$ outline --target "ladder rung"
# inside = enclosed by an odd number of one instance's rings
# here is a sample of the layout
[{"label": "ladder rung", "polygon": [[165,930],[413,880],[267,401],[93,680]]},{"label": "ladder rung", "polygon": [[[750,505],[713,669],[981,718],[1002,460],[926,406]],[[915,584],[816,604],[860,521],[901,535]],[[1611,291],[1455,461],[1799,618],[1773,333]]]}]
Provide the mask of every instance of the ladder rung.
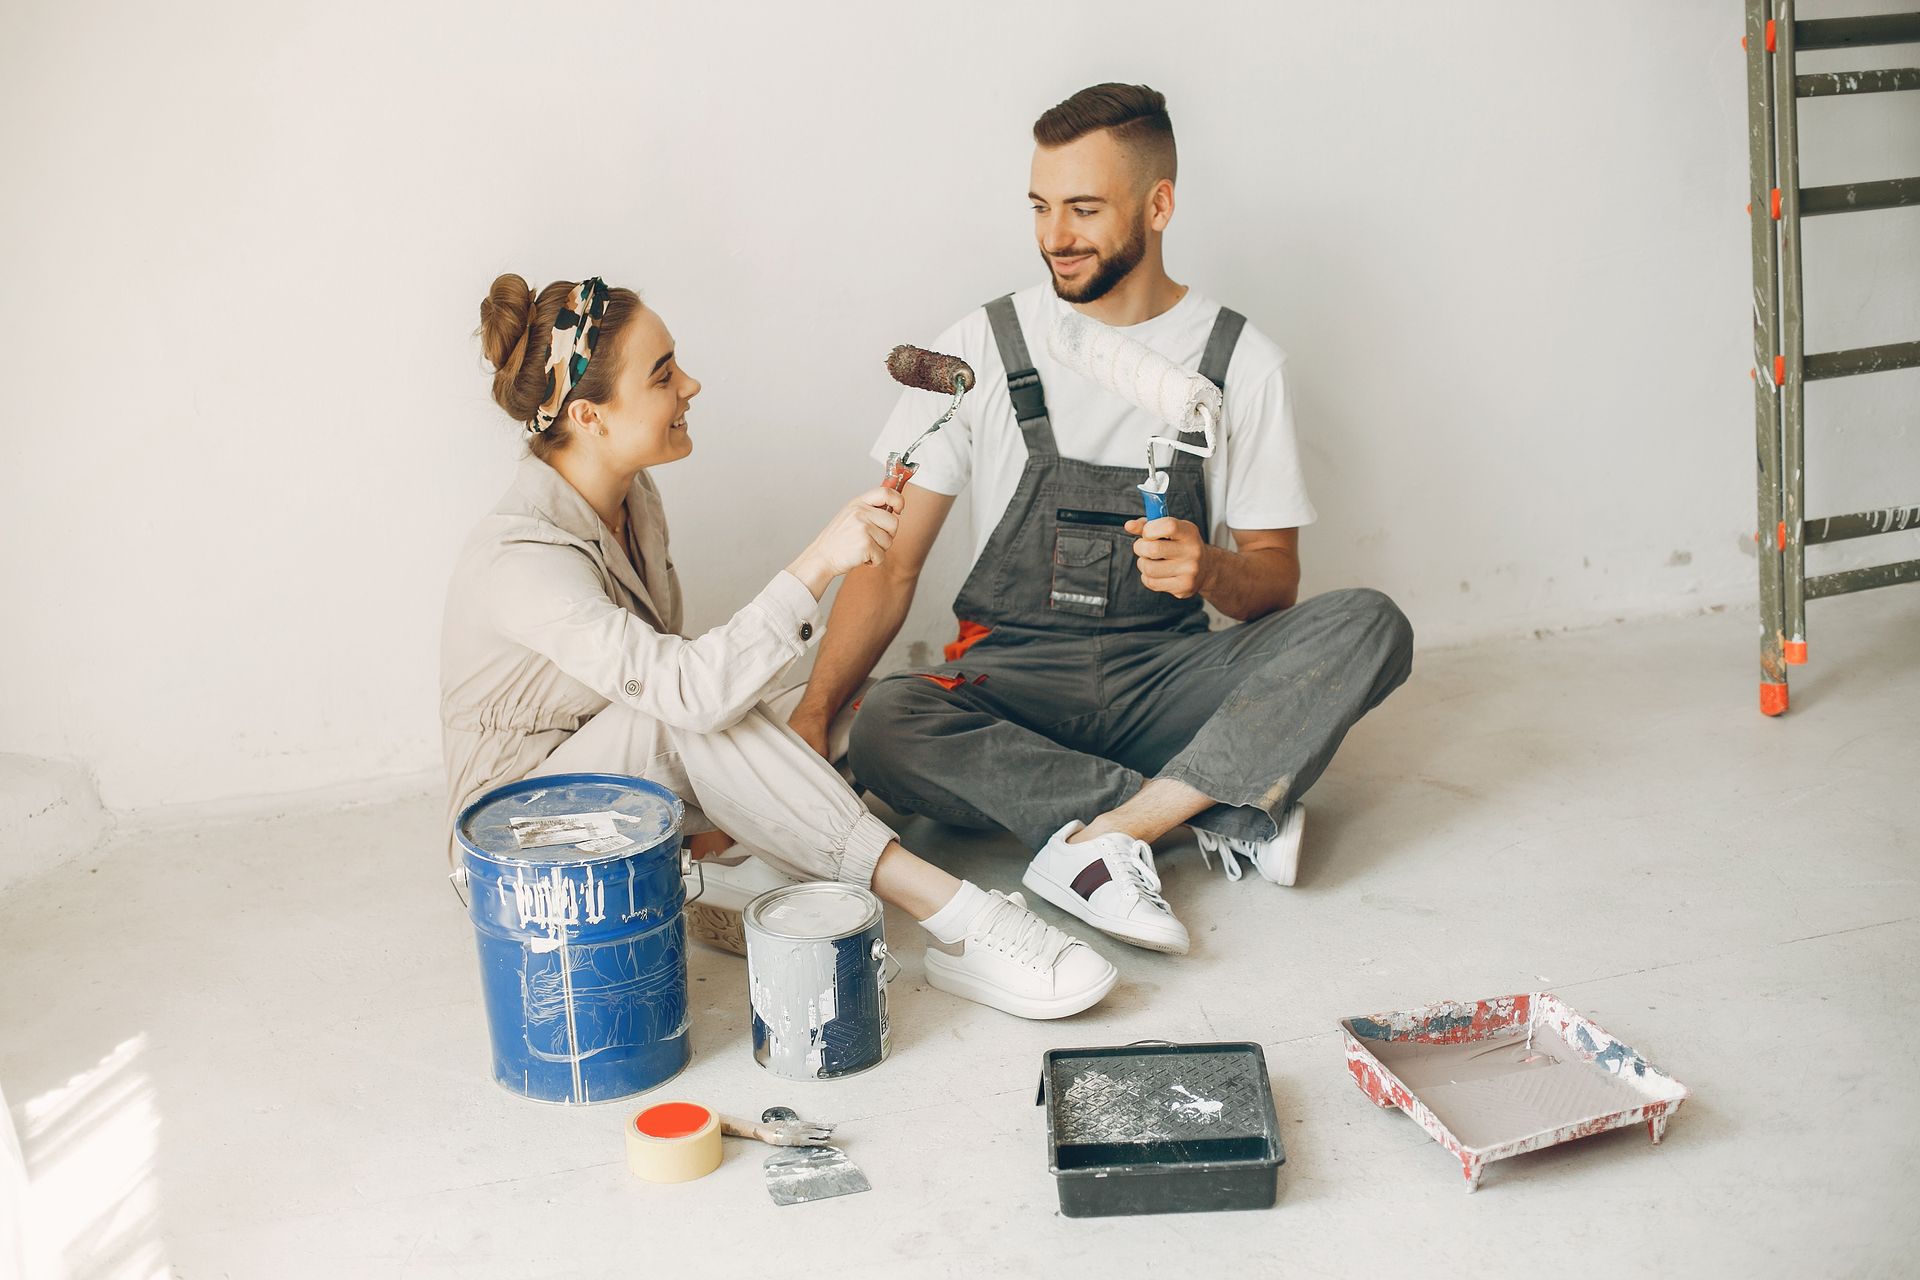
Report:
[{"label": "ladder rung", "polygon": [[1920,90],[1920,68],[1889,69],[1803,74],[1797,75],[1795,83],[1797,97],[1806,98],[1866,93]]},{"label": "ladder rung", "polygon": [[1808,355],[1803,358],[1802,380],[1810,381],[1920,366],[1920,341],[1915,341]]},{"label": "ladder rung", "polygon": [[1811,545],[1920,528],[1920,506],[1886,508],[1858,513],[1808,520],[1803,523],[1802,543]]},{"label": "ladder rung", "polygon": [[1793,26],[1793,38],[1798,51],[1920,42],[1920,12],[1912,12],[1796,21]]},{"label": "ladder rung", "polygon": [[1920,582],[1920,559],[1808,577],[1805,582],[1805,598],[1814,599],[1905,583]]},{"label": "ladder rung", "polygon": [[1920,203],[1920,177],[1914,177],[1806,188],[1800,189],[1798,212],[1803,217],[1826,214],[1891,208]]}]

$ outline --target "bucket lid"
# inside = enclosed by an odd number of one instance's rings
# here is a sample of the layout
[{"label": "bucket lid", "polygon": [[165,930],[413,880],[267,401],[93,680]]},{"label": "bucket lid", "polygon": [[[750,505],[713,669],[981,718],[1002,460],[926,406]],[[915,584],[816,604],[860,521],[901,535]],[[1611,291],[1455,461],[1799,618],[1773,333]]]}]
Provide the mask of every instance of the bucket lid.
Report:
[{"label": "bucket lid", "polygon": [[630,857],[659,845],[680,828],[685,804],[667,788],[643,778],[607,773],[570,773],[529,778],[490,790],[469,805],[456,822],[456,835],[464,851],[487,861],[538,865],[577,864]]},{"label": "bucket lid", "polygon": [[832,882],[811,882],[776,888],[759,895],[748,904],[743,915],[746,926],[757,932],[787,940],[822,941],[841,939],[863,931],[881,918],[880,904],[873,894],[856,886]]}]

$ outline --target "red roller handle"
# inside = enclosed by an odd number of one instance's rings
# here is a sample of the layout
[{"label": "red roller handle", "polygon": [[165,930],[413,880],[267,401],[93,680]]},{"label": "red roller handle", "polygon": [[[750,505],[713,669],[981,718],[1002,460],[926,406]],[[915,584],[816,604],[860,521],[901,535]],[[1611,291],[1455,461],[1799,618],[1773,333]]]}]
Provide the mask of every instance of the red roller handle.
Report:
[{"label": "red roller handle", "polygon": [[905,487],[917,469],[917,464],[905,463],[898,454],[893,454],[888,457],[883,483],[883,487],[897,494],[903,493]]}]

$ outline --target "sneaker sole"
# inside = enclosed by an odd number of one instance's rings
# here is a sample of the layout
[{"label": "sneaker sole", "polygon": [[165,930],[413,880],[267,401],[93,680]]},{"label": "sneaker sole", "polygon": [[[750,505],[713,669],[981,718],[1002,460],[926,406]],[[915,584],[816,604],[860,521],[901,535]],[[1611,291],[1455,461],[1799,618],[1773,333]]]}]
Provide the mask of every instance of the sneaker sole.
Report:
[{"label": "sneaker sole", "polygon": [[1059,884],[1030,865],[1022,877],[1023,885],[1054,906],[1111,936],[1139,947],[1167,954],[1186,954],[1191,944],[1172,937],[1157,936],[1140,931],[1129,922],[1106,923],[1106,918],[1094,914],[1089,903],[1068,887]]},{"label": "sneaker sole", "polygon": [[1297,806],[1293,824],[1294,828],[1293,838],[1290,843],[1289,857],[1283,865],[1277,869],[1277,874],[1270,874],[1264,866],[1256,865],[1259,874],[1270,882],[1282,887],[1294,887],[1297,877],[1307,815],[1303,806]]},{"label": "sneaker sole", "polygon": [[694,902],[683,909],[689,937],[711,948],[743,957],[747,954],[742,915],[705,902]]},{"label": "sneaker sole", "polygon": [[945,967],[957,963],[942,953],[930,950],[926,954],[925,970],[929,984],[940,990],[1013,1015],[1031,1020],[1050,1020],[1067,1017],[1084,1011],[1103,1000],[1118,982],[1119,972],[1109,964],[1108,976],[1096,988],[1051,1000],[1039,1000],[1019,996],[996,985],[975,979],[961,972],[948,972]]}]

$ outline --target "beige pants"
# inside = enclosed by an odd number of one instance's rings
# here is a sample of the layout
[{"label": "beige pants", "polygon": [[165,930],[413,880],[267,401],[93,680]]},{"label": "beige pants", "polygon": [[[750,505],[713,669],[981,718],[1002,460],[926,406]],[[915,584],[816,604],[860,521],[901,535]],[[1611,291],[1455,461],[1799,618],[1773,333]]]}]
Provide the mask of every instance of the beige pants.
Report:
[{"label": "beige pants", "polygon": [[[731,728],[710,734],[678,729],[618,704],[610,705],[563,742],[532,775],[597,771],[636,775],[665,786],[687,803],[685,834],[719,829],[797,877],[870,886],[874,865],[896,834],[869,811],[840,773],[787,727],[787,719],[804,690],[804,684],[759,704]],[[828,743],[836,758],[844,758],[852,715],[849,709],[834,723]]]}]

